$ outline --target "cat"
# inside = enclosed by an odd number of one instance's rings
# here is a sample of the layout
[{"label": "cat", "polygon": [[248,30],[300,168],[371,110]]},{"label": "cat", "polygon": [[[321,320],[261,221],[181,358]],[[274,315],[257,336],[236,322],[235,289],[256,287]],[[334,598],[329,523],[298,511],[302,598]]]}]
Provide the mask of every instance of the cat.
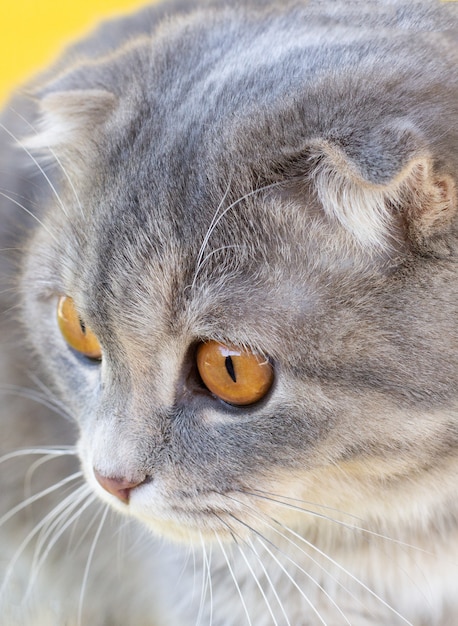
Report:
[{"label": "cat", "polygon": [[315,626],[456,626],[458,622],[458,3],[381,0],[359,1],[202,0],[157,4],[104,24],[11,100],[1,118],[0,194],[1,202],[1,557],[0,621],[3,626]]}]

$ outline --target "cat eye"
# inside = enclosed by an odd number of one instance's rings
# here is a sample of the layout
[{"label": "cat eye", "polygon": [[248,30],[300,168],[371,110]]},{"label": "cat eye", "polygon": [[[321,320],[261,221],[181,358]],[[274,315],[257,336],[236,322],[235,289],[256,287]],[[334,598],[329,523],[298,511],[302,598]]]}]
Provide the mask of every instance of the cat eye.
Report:
[{"label": "cat eye", "polygon": [[273,382],[273,371],[271,363],[264,357],[249,351],[232,346],[225,345],[215,341],[210,341],[199,345],[197,352],[197,368],[202,381],[209,391],[222,400],[228,403],[239,406],[245,406],[253,404],[262,399],[268,392]]},{"label": "cat eye", "polygon": [[102,356],[101,346],[96,336],[78,315],[72,298],[65,296],[59,298],[57,310],[57,319],[60,330],[65,340],[73,349],[87,357],[94,360],[100,360]]}]

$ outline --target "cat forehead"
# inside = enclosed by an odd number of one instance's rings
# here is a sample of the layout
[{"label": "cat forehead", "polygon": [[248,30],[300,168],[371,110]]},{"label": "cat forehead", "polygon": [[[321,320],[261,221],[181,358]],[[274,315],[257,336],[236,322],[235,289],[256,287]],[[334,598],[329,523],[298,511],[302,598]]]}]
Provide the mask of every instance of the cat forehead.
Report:
[{"label": "cat forehead", "polygon": [[303,241],[294,240],[289,233],[290,225],[274,218],[267,205],[272,202],[255,193],[250,201],[231,201],[228,193],[216,204],[201,199],[191,207],[188,199],[186,215],[179,219],[176,203],[154,209],[147,203],[130,207],[129,211],[120,209],[124,204],[118,198],[117,211],[104,210],[86,231],[82,249],[66,262],[70,275],[70,282],[85,298],[92,317],[104,321],[111,319],[116,326],[130,327],[139,332],[151,333],[153,325],[159,334],[174,332],[216,336],[224,330],[225,336],[246,334],[246,343],[251,343],[274,324],[274,318],[281,319],[281,310],[284,306],[289,313],[310,307],[313,289],[304,278],[305,271]]}]

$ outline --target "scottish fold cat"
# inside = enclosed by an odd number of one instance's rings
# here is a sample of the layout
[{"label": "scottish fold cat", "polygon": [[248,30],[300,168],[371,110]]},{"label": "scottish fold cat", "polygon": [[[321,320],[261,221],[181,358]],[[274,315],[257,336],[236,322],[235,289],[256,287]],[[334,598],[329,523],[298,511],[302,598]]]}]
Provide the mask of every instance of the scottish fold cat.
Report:
[{"label": "scottish fold cat", "polygon": [[158,4],[102,25],[8,104],[0,124],[1,404],[0,622],[5,626],[343,626],[456,626],[458,622],[458,241],[457,222],[458,124],[458,6],[456,2],[206,0]]}]

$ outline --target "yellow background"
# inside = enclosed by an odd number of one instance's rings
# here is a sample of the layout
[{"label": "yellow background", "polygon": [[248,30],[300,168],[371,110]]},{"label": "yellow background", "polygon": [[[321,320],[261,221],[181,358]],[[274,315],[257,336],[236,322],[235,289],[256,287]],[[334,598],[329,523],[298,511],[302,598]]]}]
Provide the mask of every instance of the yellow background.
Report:
[{"label": "yellow background", "polygon": [[78,38],[93,27],[105,16],[116,15],[148,3],[148,0],[0,0],[0,103],[4,101],[11,89],[24,81],[53,60],[66,44]]},{"label": "yellow background", "polygon": [[103,17],[127,12],[133,8],[147,4],[149,0],[0,0],[0,102],[4,101],[10,91],[16,86],[50,63],[66,45],[94,27]]}]

